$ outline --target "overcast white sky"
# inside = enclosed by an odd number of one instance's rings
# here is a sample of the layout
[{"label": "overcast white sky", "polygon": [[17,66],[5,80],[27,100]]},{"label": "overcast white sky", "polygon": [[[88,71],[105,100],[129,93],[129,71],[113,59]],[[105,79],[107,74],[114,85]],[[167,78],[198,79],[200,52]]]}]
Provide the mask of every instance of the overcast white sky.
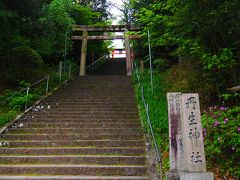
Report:
[{"label": "overcast white sky", "polygon": [[[116,7],[112,7],[110,10],[111,14],[115,17],[116,17],[116,21],[115,19],[112,24],[116,25],[121,18],[121,12]],[[123,48],[123,41],[121,40],[114,40],[113,42],[113,46],[116,48]],[[123,4],[121,0],[108,0],[108,2],[114,3],[117,7],[121,7],[122,3]]]},{"label": "overcast white sky", "polygon": [[[117,24],[118,22],[121,18],[121,12],[116,7],[112,7],[110,10],[111,14],[115,17],[117,18],[113,23],[113,24]],[[122,2],[121,0],[107,0],[110,2],[114,4],[118,7],[121,7],[123,3]]]}]

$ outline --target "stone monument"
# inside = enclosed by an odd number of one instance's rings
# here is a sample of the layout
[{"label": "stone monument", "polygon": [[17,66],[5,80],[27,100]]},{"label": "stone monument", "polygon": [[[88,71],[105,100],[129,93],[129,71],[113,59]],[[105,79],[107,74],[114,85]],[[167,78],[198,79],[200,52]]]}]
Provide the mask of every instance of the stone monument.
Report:
[{"label": "stone monument", "polygon": [[170,171],[167,176],[167,179],[172,180],[178,179],[183,180],[213,180],[214,178],[212,173],[206,173],[206,165],[204,149],[201,119],[199,100],[198,94],[194,93],[195,94],[167,93],[168,103],[169,130],[170,154],[169,152],[170,164]]}]

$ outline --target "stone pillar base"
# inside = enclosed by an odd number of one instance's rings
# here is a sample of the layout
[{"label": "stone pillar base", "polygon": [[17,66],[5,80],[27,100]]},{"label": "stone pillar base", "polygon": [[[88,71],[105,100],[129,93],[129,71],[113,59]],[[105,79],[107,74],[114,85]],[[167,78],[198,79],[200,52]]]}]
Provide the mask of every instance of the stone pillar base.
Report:
[{"label": "stone pillar base", "polygon": [[167,180],[214,180],[214,176],[213,173],[203,172],[187,172],[171,173],[171,172],[166,174],[167,178]]}]

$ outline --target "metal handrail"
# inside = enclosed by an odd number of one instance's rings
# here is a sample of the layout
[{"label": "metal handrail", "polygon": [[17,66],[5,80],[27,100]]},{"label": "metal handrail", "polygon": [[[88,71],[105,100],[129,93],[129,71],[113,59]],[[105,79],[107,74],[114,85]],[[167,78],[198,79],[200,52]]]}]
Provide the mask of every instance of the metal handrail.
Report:
[{"label": "metal handrail", "polygon": [[[150,56],[148,55],[143,59],[145,59],[144,62],[145,63],[149,61],[150,61]],[[152,58],[153,60],[154,58],[153,54],[152,56],[151,54]]]},{"label": "metal handrail", "polygon": [[148,121],[148,123],[150,130],[154,145],[157,157],[159,163],[161,163],[161,158],[160,153],[158,149],[155,137],[152,126],[149,114],[149,107],[148,102],[147,104],[145,100],[143,86],[141,86],[142,88],[142,97],[146,113]]},{"label": "metal handrail", "polygon": [[151,60],[150,59],[148,56],[144,62],[145,63]]},{"label": "metal handrail", "polygon": [[[136,64],[134,62],[136,75],[137,76],[138,84],[141,89],[141,95],[143,104],[146,112],[147,120],[151,135],[153,141],[156,154],[158,162],[159,162],[160,166],[160,171],[162,171],[162,165],[161,154],[157,146],[157,145],[154,133],[152,126],[151,120],[149,114],[149,106],[145,99],[144,92],[144,88],[142,84],[141,83],[141,78]],[[161,174],[162,177],[162,172],[160,172]]]},{"label": "metal handrail", "polygon": [[27,89],[25,88],[21,90],[16,92],[16,93],[6,98],[0,102],[0,104],[4,104],[4,102],[5,102],[9,99],[15,96],[20,93],[21,93]]},{"label": "metal handrail", "polygon": [[6,101],[20,93],[24,92],[25,91],[29,91],[29,89],[37,84],[38,84],[43,81],[47,79],[46,92],[47,94],[48,90],[49,80],[49,76],[47,76],[43,78],[29,86],[20,90],[21,91],[18,91],[14,94],[6,98],[0,102],[0,104],[5,104],[6,102]]},{"label": "metal handrail", "polygon": [[28,88],[32,87],[37,84],[43,81],[44,81],[44,80],[49,78],[49,76],[47,76],[38,81],[27,87],[30,87]]},{"label": "metal handrail", "polygon": [[93,66],[99,62],[103,59],[105,58],[106,60],[109,56],[105,54],[106,55],[104,55],[97,60],[95,61],[91,64],[86,67],[86,69],[89,69]]}]

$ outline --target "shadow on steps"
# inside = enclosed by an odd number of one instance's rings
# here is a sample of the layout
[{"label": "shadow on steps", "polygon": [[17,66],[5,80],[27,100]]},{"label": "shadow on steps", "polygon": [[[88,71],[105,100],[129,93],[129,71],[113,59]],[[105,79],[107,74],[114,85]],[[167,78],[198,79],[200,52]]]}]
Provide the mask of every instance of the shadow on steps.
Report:
[{"label": "shadow on steps", "polygon": [[126,69],[126,59],[124,58],[118,58],[114,59],[110,59],[106,61],[106,62],[93,72],[89,73],[91,75],[125,75],[127,74]]}]

